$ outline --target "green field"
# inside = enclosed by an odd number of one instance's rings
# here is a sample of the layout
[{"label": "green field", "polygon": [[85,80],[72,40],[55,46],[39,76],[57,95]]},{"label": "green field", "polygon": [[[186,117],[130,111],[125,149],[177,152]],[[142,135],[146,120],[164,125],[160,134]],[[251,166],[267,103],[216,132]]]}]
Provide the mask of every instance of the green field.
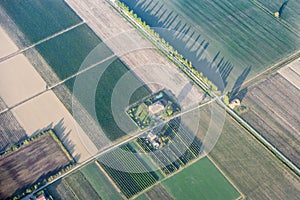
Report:
[{"label": "green field", "polygon": [[[283,10],[280,18],[289,23],[292,27],[296,29],[300,32],[300,23],[299,25],[300,17],[299,11],[300,9],[300,4],[298,0],[289,0],[287,4]],[[284,2],[288,1],[286,0],[271,0],[273,1],[267,0],[257,0],[257,1],[265,6],[269,11],[273,13],[280,10],[280,9]]]},{"label": "green field", "polygon": [[232,200],[237,199],[240,195],[239,193],[221,173],[213,164],[209,159],[203,158],[175,175],[166,180],[161,183],[176,199],[211,199],[218,200],[216,199],[225,200]]},{"label": "green field", "polygon": [[113,150],[103,155],[98,159],[101,166],[107,173],[116,184],[122,192],[128,199],[135,195],[141,192],[152,185],[159,180],[159,175],[156,174],[156,172],[152,172],[145,162],[136,156],[133,152],[134,152],[132,148],[128,143],[119,148]]},{"label": "green field", "polygon": [[82,21],[73,11],[63,0],[0,0],[0,6],[4,8],[7,13],[15,23],[18,27],[25,35],[29,42],[33,43],[38,41],[44,38],[54,34],[73,25],[77,24]]},{"label": "green field", "polygon": [[[274,17],[257,6],[251,1],[240,1],[230,0],[226,1],[218,0],[191,0],[187,2],[186,0],[120,0],[127,5],[150,26],[164,28],[155,30],[180,53],[194,64],[194,67],[200,71],[217,85],[222,90],[221,81],[226,85],[228,81],[227,89],[231,89],[238,77],[249,67],[251,67],[250,74],[244,78],[249,78],[254,76],[266,69],[279,60],[294,52],[300,48],[300,37],[290,30]],[[181,34],[165,31],[169,29],[181,32]],[[215,71],[220,71],[221,77]]]},{"label": "green field", "polygon": [[80,170],[89,182],[94,189],[103,200],[108,200],[115,199],[113,200],[122,199],[121,195],[120,195],[106,177],[100,170],[98,166],[94,163],[91,163]]},{"label": "green field", "polygon": [[97,199],[108,200],[113,199],[117,200],[118,199],[122,199],[121,195],[118,193],[105,176],[100,170],[95,163],[91,163],[83,168],[72,173],[68,176],[50,185],[46,189],[47,193],[48,193],[55,199],[67,199],[65,200],[74,199]]},{"label": "green field", "polygon": [[96,192],[92,186],[82,173],[80,171],[76,171],[70,175],[52,184],[46,188],[46,191],[55,199],[96,199],[101,199],[97,192]]},{"label": "green field", "polygon": [[[89,113],[93,113],[94,109],[95,109],[97,121],[110,140],[114,140],[125,135],[124,131],[119,128],[114,119],[112,112],[111,100],[113,91],[115,86],[123,75],[128,72],[128,68],[118,59],[114,59],[105,71],[99,81],[97,82],[99,78],[99,72],[101,72],[104,65],[109,64],[110,61],[108,61],[95,67],[92,69],[76,77],[77,81],[80,80],[84,80],[86,85],[81,85],[82,89],[81,92],[75,94],[76,97],[82,105]],[[127,125],[131,131],[137,129],[133,121],[131,121],[128,117],[125,112],[125,107],[119,106],[118,108],[117,106],[113,109],[117,109],[120,117],[123,119],[122,123]],[[132,96],[130,101],[135,101],[144,97],[148,95],[149,91],[144,87],[140,87]],[[65,83],[65,84],[72,94],[74,88],[73,87],[75,79],[76,78],[72,78]],[[129,84],[133,82],[137,83],[139,81],[134,74],[130,74],[128,82],[124,82],[123,84]],[[126,96],[126,91],[120,91],[119,96],[120,97]],[[91,94],[95,88],[96,90],[95,96],[91,98]],[[73,102],[64,102],[71,106]],[[95,83],[95,86],[94,86],[90,83]],[[92,103],[95,102],[95,105]],[[84,124],[81,126],[85,126]]]},{"label": "green field", "polygon": [[[89,54],[101,41],[89,27],[85,24],[62,34],[39,45],[35,47],[41,55],[47,62],[51,67],[58,77],[62,80],[78,72],[79,69],[85,59]],[[107,48],[103,48],[103,51],[101,55],[99,54],[98,61],[112,54],[112,52]],[[90,64],[97,63],[96,62]]]}]

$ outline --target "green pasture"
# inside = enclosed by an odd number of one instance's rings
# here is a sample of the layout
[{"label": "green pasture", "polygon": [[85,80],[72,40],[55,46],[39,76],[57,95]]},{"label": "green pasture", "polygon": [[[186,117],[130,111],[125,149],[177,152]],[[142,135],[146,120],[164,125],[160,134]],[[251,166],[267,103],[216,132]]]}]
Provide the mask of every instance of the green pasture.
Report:
[{"label": "green pasture", "polygon": [[203,158],[180,172],[162,182],[162,184],[170,193],[173,196],[177,199],[198,199],[231,200],[237,199],[240,195],[239,193],[223,175],[214,165],[208,158]]}]

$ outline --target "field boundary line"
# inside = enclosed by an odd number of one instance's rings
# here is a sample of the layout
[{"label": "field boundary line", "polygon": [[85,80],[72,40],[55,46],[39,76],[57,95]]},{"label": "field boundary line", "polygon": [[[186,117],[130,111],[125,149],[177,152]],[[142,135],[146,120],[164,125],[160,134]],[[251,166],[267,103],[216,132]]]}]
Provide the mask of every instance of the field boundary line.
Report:
[{"label": "field boundary line", "polygon": [[62,181],[70,192],[74,195],[75,198],[77,198],[77,200],[80,200],[76,193],[74,191],[69,185],[67,181],[62,180]]},{"label": "field boundary line", "polygon": [[245,199],[246,196],[245,196],[233,181],[221,168],[208,153],[207,157],[215,166],[221,173],[230,183],[239,193],[241,196],[236,199]]},{"label": "field boundary line", "polygon": [[47,41],[65,33],[78,27],[86,23],[86,21],[82,21],[72,26],[62,30],[56,33],[38,41],[32,44],[31,45],[21,49],[17,50],[17,51],[5,56],[0,58],[0,63],[11,58],[24,52],[30,49]]},{"label": "field boundary line", "polygon": [[286,66],[300,57],[300,50],[297,51],[282,59],[265,70],[253,77],[243,83],[241,88],[243,88],[250,87],[254,85],[258,82],[262,80],[270,75],[277,73],[278,70]]},{"label": "field boundary line", "polygon": [[96,163],[97,167],[104,175],[109,181],[117,191],[118,192],[122,195],[120,196],[123,196],[123,194],[119,188],[116,184],[106,172],[102,167],[97,159],[96,161],[95,159],[95,165]]},{"label": "field boundary line", "polygon": [[17,103],[16,104],[6,108],[1,111],[0,110],[0,115],[13,109],[35,98],[49,91],[50,91],[56,87],[75,77],[95,67],[100,64],[109,60],[116,56],[114,53],[113,55],[106,58],[94,64],[93,64],[86,68],[70,76],[55,84],[51,86],[46,86],[45,90],[42,91]]}]

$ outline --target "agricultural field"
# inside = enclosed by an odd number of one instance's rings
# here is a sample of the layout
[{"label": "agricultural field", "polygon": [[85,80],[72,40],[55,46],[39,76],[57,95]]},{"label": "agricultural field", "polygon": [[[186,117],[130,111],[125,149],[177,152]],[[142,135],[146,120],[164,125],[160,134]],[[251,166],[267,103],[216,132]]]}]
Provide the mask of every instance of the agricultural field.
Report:
[{"label": "agricultural field", "polygon": [[98,163],[91,163],[80,170],[101,198],[101,199],[106,200],[115,199],[113,200],[122,199],[122,197],[121,195],[108,179],[100,169],[98,165]]},{"label": "agricultural field", "polygon": [[149,190],[144,193],[137,198],[135,199],[139,199],[142,198],[143,194],[145,197],[145,199],[149,199],[149,200],[153,199],[157,199],[172,200],[175,198],[167,191],[166,190],[161,184],[158,184],[156,185]]},{"label": "agricultural field", "polygon": [[[88,55],[101,41],[85,23],[63,34],[59,35],[36,46],[35,48],[45,62],[50,66],[51,70],[42,69],[35,63],[33,63],[45,80],[51,79],[51,77],[58,77],[53,79],[57,81],[54,81],[47,82],[50,86],[55,85],[59,80],[64,80],[77,73],[84,60]],[[129,71],[128,70],[121,60],[115,57],[113,62],[104,74],[98,85],[95,99],[96,111],[96,115],[93,119],[99,122],[107,136],[112,141],[126,134],[121,130],[118,127],[113,119],[112,112],[110,106],[111,105],[110,101],[113,89],[115,85],[122,75]],[[54,88],[55,93],[71,112],[72,101],[71,97],[75,78],[70,79],[61,86],[67,89],[62,92],[59,88]],[[101,52],[97,51],[97,57],[86,63],[84,67],[88,67],[113,54],[111,50],[102,43],[103,49],[102,47]],[[91,102],[85,102],[86,96],[82,95],[83,96],[76,96],[79,101],[88,112],[90,114],[94,108],[91,108]],[[150,93],[143,87],[133,94],[132,100],[137,100]],[[89,75],[102,69],[106,63],[95,66],[95,70],[80,77],[88,77],[87,81],[97,77]],[[97,138],[103,138],[98,135],[93,133],[87,128],[83,127],[92,139]],[[33,13],[27,13],[28,17],[35,17]],[[96,145],[100,148],[104,146],[102,144],[96,142]],[[93,87],[88,84],[89,91],[92,92]],[[135,125],[128,119],[131,127]],[[133,74],[131,80],[137,80]],[[27,37],[31,33],[24,32]],[[66,94],[69,94],[68,98],[65,98]],[[127,117],[124,112],[124,118]],[[38,56],[30,55],[36,57]]]},{"label": "agricultural field", "polygon": [[[51,67],[57,76],[62,80],[78,72],[79,69],[84,60],[88,55],[101,41],[86,24],[84,24],[71,30],[52,39],[46,41],[40,44],[35,47],[40,54]],[[91,65],[112,54],[112,53],[108,48],[103,50],[103,55],[99,54],[99,59],[93,63],[88,63]]]},{"label": "agricultural field", "polygon": [[[268,199],[272,200],[277,199],[299,199],[300,190],[299,189],[299,180],[287,169],[269,152],[260,144],[247,132],[229,116],[227,116],[224,126],[217,123],[211,124],[212,128],[217,126],[221,126],[222,133],[213,149],[209,154],[216,164],[241,192],[247,199]],[[198,136],[201,138],[203,134],[207,132],[211,118],[211,110],[209,105],[201,110],[201,121],[199,124]],[[219,108],[215,115],[223,115],[222,108]]]},{"label": "agricultural field", "polygon": [[79,23],[82,21],[70,7],[62,0],[42,0],[44,1],[36,0],[27,1],[11,0],[1,0],[0,5],[14,22],[25,36],[29,43],[34,43],[38,41]]},{"label": "agricultural field", "polygon": [[[76,77],[66,81],[64,85],[71,94],[74,90],[74,82],[79,80],[81,84],[76,90],[76,94],[74,94],[76,98],[87,112],[91,115],[95,109],[95,115],[93,119],[99,124],[106,135],[111,140],[115,140],[125,135],[126,133],[118,127],[114,118],[112,111],[111,101],[113,92],[116,85],[122,76],[128,72],[128,69],[120,59],[113,59],[112,60],[96,66],[92,69],[81,74]],[[134,102],[147,96],[151,92],[145,87],[141,87],[133,93],[128,103],[124,106],[114,107],[118,112],[120,118],[122,118],[122,124],[126,124],[129,131],[135,131],[138,127],[130,119],[126,114],[125,109],[128,104]],[[72,97],[65,98],[65,93],[60,91],[60,86],[54,89],[55,92],[64,104],[65,104],[71,113]],[[94,142],[97,147],[101,149],[102,145],[96,141],[101,138],[101,132],[93,130],[86,131],[89,136]],[[126,84],[129,86],[132,82],[138,83],[139,81],[133,73],[127,74],[129,80]],[[84,130],[89,130],[88,125],[83,122],[78,122]],[[99,75],[104,67],[109,64],[109,65],[101,77]],[[122,97],[126,96],[126,91],[120,91],[119,96]],[[122,102],[123,98],[116,101],[118,102]],[[91,94],[96,97],[91,98]],[[95,89],[95,94],[93,93]]]},{"label": "agricultural field", "polygon": [[88,181],[80,171],[77,171],[71,175],[66,177],[63,179],[50,185],[46,190],[54,199],[96,199],[100,200],[101,199]]},{"label": "agricultural field", "polygon": [[246,80],[258,74],[288,55],[298,50],[300,46],[300,39],[299,35],[291,31],[273,16],[263,10],[251,1],[234,1],[208,0],[200,2],[196,0],[187,2],[183,0],[166,0],[162,1],[154,0],[120,0],[123,2],[157,32],[182,55],[193,63],[195,68],[210,80],[214,82],[221,91],[225,86],[229,90],[233,87],[239,76],[249,69],[251,71],[243,78]]},{"label": "agricultural field", "polygon": [[159,180],[159,175],[157,175],[155,171],[151,171],[147,164],[133,153],[132,148],[129,143],[121,147],[111,151],[105,154],[98,159],[101,166],[115,183],[126,197],[129,198],[141,192],[152,185]]},{"label": "agricultural field", "polygon": [[6,153],[1,155],[0,159],[1,185],[0,189],[1,199],[8,199],[9,197],[19,195],[26,191],[24,190],[30,187],[39,182],[40,183],[42,182],[50,176],[55,174],[66,166],[72,161],[69,155],[66,154],[64,149],[57,143],[57,139],[54,133],[47,132],[43,134],[34,139],[29,141],[22,145],[18,148],[12,148],[12,151]]},{"label": "agricultural field", "polygon": [[[13,145],[18,143],[28,138],[27,137],[26,133],[14,116],[11,111],[8,111],[1,114],[0,115],[0,133],[1,137],[0,144],[0,152],[2,152],[12,147]],[[0,100],[1,102],[1,98]]]},{"label": "agricultural field", "polygon": [[300,113],[295,109],[299,104],[300,94],[300,90],[280,74],[278,73],[249,88],[243,102],[247,107],[247,112],[244,112],[241,116],[257,130],[261,135],[278,149],[282,153],[297,166],[300,167],[300,140],[299,136],[300,128]]},{"label": "agricultural field", "polygon": [[182,171],[169,178],[165,180],[161,183],[172,196],[176,199],[218,199],[222,199],[234,200],[241,196],[241,195],[221,173],[213,164],[208,158],[204,158],[186,168]]},{"label": "agricultural field", "polygon": [[122,199],[121,196],[115,189],[99,168],[95,163],[91,163],[76,171],[67,176],[62,179],[55,182],[46,188],[46,192],[55,199],[63,199],[67,200],[72,199],[100,199],[104,200],[117,199]]},{"label": "agricultural field", "polygon": [[[281,18],[282,19],[291,25],[291,26],[299,31],[300,31],[300,23],[299,25],[300,17],[299,13],[300,7],[299,2],[296,0],[271,0],[273,1],[265,0],[256,0],[264,6],[271,12],[273,13],[281,11],[280,19]],[[283,5],[286,3],[287,3],[285,6]],[[282,6],[282,10],[281,8]]]}]

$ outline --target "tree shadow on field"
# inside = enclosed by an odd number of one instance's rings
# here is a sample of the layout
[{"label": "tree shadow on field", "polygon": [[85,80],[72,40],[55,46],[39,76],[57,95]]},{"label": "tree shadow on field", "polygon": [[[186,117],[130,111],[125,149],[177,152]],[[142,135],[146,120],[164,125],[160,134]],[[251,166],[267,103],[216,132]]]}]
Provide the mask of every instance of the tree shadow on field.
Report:
[{"label": "tree shadow on field", "polygon": [[250,73],[252,67],[250,66],[248,67],[247,67],[237,79],[232,89],[231,88],[230,97],[230,101],[231,101],[236,98],[238,98],[241,102],[245,96],[247,92],[247,90],[245,87],[242,91],[241,89],[240,91],[241,87],[249,74],[249,71]]},{"label": "tree shadow on field", "polygon": [[33,136],[41,132],[46,131],[52,129],[55,133],[58,138],[62,143],[69,153],[77,163],[81,156],[78,153],[74,155],[75,149],[74,151],[75,144],[69,139],[70,135],[70,131],[66,132],[66,128],[64,125],[64,118],[62,118],[57,124],[51,123],[47,126],[45,128],[39,129],[34,132]]},{"label": "tree shadow on field", "polygon": [[221,52],[217,52],[214,56],[208,53],[208,49],[210,42],[203,38],[199,31],[181,19],[184,19],[167,7],[163,2],[155,0],[147,0],[143,1],[135,0],[122,0],[125,4],[147,23],[151,27],[168,43],[183,56],[184,59],[191,61],[195,69],[202,73],[204,77],[206,77],[216,85],[220,91],[224,91],[228,84],[228,77],[233,69],[233,64],[221,56]]}]

